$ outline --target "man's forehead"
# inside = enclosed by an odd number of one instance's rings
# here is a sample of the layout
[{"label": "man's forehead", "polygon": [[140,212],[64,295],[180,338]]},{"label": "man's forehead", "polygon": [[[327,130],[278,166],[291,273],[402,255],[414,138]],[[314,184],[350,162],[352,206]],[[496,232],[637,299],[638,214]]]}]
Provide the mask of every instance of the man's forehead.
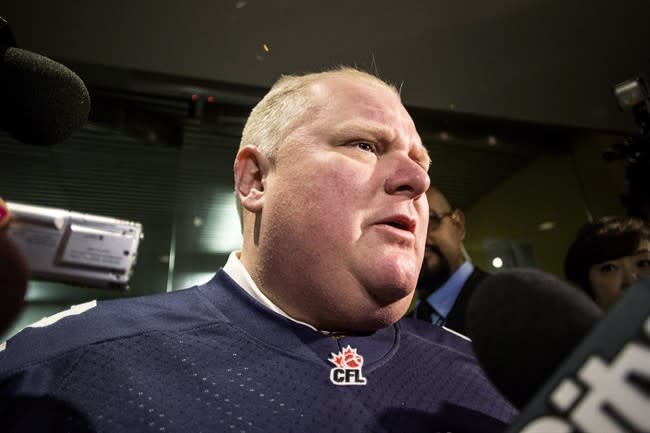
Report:
[{"label": "man's forehead", "polygon": [[387,84],[368,79],[342,76],[327,77],[314,83],[312,87],[313,95],[319,99],[318,103],[326,107],[336,105],[332,102],[338,101],[348,106],[353,106],[359,114],[368,120],[386,124],[388,121],[397,122],[401,128],[410,130],[420,140],[413,120],[401,101],[398,94],[393,91]]},{"label": "man's forehead", "polygon": [[402,106],[399,94],[392,87],[378,79],[364,76],[350,76],[343,73],[339,73],[321,78],[311,83],[311,89],[314,95],[324,98],[323,103],[328,103],[331,97],[341,97],[342,99],[351,100],[361,97],[365,100],[375,100],[382,98],[385,106],[387,103]]},{"label": "man's forehead", "polygon": [[341,122],[330,132],[339,135],[362,131],[373,133],[391,142],[398,134],[419,149],[418,161],[426,168],[431,164],[427,149],[422,142],[413,120],[401,101],[398,93],[394,88],[378,79],[362,75],[349,75],[345,73],[338,73],[321,78],[311,83],[310,90],[314,107],[314,120],[342,116]]}]

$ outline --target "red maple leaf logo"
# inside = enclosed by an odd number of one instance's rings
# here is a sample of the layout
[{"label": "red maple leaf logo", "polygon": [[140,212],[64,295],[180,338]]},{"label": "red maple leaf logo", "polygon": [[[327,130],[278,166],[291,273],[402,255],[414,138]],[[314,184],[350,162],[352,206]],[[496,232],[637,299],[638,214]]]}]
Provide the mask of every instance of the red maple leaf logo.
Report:
[{"label": "red maple leaf logo", "polygon": [[357,354],[357,350],[348,345],[338,354],[331,353],[331,358],[328,358],[328,360],[338,367],[345,369],[356,369],[360,368],[363,364],[363,358],[361,355]]}]

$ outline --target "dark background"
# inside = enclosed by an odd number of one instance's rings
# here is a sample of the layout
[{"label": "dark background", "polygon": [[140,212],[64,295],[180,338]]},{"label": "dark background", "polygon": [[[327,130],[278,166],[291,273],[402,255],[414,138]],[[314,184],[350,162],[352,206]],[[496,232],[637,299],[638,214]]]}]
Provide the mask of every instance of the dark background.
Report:
[{"label": "dark background", "polygon": [[[555,124],[601,128],[630,128],[630,123],[611,102],[610,86],[649,68],[650,2],[643,0],[534,0],[450,1],[335,0],[326,2],[287,0],[134,0],[58,1],[10,0],[3,2],[2,12],[10,22],[21,47],[57,58],[116,67],[267,87],[282,73],[315,70],[342,63],[377,69],[384,78],[403,85],[404,100],[408,105],[443,110],[453,109],[461,112]],[[268,44],[268,54],[261,46]]]}]

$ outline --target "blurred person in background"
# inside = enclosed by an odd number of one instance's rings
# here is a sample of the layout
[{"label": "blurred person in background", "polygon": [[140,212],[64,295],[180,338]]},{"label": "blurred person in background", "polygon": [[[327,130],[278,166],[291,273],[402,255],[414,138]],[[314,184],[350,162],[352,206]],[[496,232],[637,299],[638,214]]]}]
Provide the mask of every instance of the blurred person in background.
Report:
[{"label": "blurred person in background", "polygon": [[466,334],[466,312],[469,300],[477,285],[489,274],[472,264],[467,258],[463,244],[465,236],[465,217],[461,209],[453,208],[442,193],[432,186],[426,193],[430,209],[424,258],[417,285],[418,302],[412,315],[417,318],[455,331],[462,334]]},{"label": "blurred person in background", "polygon": [[566,278],[585,292],[604,310],[610,308],[622,295],[627,287],[642,277],[650,277],[650,225],[638,217],[608,216],[586,224],[579,230],[576,238],[570,246],[565,259],[564,270]]}]

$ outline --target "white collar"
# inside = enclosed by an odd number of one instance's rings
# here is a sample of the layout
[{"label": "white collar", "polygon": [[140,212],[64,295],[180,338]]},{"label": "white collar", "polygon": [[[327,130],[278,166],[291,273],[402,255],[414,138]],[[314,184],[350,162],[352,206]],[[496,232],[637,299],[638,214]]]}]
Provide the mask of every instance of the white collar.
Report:
[{"label": "white collar", "polygon": [[285,317],[292,321],[308,327],[316,331],[321,332],[311,325],[293,318],[276,305],[259,289],[244,266],[239,259],[241,251],[235,251],[230,253],[229,258],[223,268],[226,273],[252,297],[263,305],[276,313]]}]

